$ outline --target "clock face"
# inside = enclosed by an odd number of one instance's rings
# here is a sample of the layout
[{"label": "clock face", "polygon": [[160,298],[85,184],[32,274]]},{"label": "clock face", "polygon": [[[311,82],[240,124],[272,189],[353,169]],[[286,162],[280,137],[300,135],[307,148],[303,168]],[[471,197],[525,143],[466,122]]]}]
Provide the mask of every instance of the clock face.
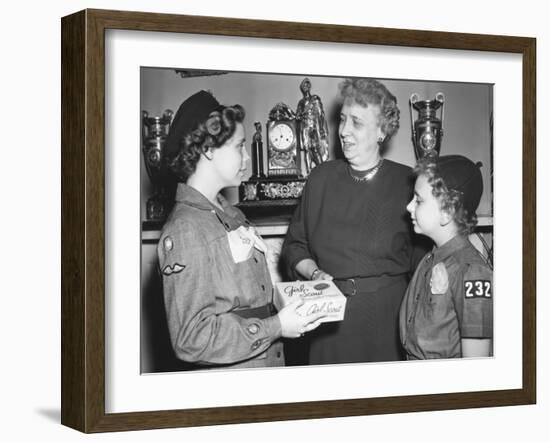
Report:
[{"label": "clock face", "polygon": [[278,151],[286,151],[290,149],[294,144],[295,138],[294,132],[290,126],[283,123],[273,125],[269,131],[269,140],[272,147],[273,148]]},{"label": "clock face", "polygon": [[296,135],[296,120],[284,120],[272,121],[267,122],[268,150],[267,148],[268,164],[268,176],[298,176],[300,173],[299,141]]}]

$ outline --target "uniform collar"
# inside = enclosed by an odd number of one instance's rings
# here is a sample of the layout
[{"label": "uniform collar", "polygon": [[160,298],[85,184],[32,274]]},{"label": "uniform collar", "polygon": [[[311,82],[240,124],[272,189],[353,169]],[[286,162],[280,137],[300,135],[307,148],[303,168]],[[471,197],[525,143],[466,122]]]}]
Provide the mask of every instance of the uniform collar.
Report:
[{"label": "uniform collar", "polygon": [[181,202],[187,205],[203,210],[212,210],[214,207],[206,197],[201,193],[197,190],[190,186],[184,183],[179,183],[177,189],[176,196],[175,198],[176,202]]},{"label": "uniform collar", "polygon": [[209,211],[215,213],[220,221],[228,231],[234,230],[243,225],[248,226],[251,225],[241,212],[230,204],[221,194],[218,194],[217,198],[223,210],[220,209],[212,204],[202,193],[190,186],[184,183],[179,183],[177,189],[175,200],[179,202],[198,209]]},{"label": "uniform collar", "polygon": [[467,237],[458,234],[440,247],[434,247],[433,251],[434,263],[443,261],[451,255],[457,251],[463,248],[467,245],[469,241]]}]

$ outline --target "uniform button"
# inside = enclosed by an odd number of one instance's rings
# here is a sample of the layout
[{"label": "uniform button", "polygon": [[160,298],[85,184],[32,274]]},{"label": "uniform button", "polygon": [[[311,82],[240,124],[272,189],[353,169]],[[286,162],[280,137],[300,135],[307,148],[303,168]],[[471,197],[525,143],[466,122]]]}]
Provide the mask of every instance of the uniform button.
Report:
[{"label": "uniform button", "polygon": [[254,257],[254,260],[257,264],[258,262],[258,261],[256,257]]},{"label": "uniform button", "polygon": [[278,359],[279,358],[281,357],[281,353],[279,350],[276,355]]},{"label": "uniform button", "polygon": [[250,334],[257,334],[259,330],[259,328],[257,324],[252,324],[248,326],[247,329]]},{"label": "uniform button", "polygon": [[262,290],[266,291],[265,290],[265,285],[262,284],[261,286]]},{"label": "uniform button", "polygon": [[408,321],[409,323],[412,322],[412,317],[410,317]]},{"label": "uniform button", "polygon": [[418,300],[420,296],[419,292],[418,294],[417,292],[416,299],[417,300]]}]

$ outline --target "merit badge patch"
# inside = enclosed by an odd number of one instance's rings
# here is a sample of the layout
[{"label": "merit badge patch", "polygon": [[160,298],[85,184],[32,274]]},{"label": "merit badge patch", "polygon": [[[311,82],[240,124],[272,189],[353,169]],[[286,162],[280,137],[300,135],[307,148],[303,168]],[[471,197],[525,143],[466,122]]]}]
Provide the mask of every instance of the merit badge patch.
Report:
[{"label": "merit badge patch", "polygon": [[177,263],[176,263],[172,265],[173,266],[167,265],[165,266],[162,271],[164,275],[168,276],[174,274],[178,273],[185,269],[186,267],[185,265],[181,265]]},{"label": "merit badge patch", "polygon": [[172,237],[167,236],[164,240],[164,247],[165,251],[171,251],[173,248],[173,240],[170,238]]},{"label": "merit badge patch", "polygon": [[476,298],[492,298],[492,282],[489,280],[464,280],[464,288],[465,298],[469,299]]}]

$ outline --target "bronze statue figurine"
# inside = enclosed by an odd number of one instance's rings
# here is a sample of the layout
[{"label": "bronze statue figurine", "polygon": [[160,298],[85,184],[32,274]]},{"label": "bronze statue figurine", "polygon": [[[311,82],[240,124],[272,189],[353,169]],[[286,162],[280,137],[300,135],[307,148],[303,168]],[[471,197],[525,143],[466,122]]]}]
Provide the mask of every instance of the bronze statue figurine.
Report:
[{"label": "bronze statue figurine", "polygon": [[300,87],[303,97],[299,102],[297,107],[296,116],[299,123],[299,135],[301,148],[304,153],[305,161],[306,175],[308,175],[314,167],[328,160],[329,132],[322,103],[319,95],[311,95],[311,83],[308,77],[301,82]]}]

